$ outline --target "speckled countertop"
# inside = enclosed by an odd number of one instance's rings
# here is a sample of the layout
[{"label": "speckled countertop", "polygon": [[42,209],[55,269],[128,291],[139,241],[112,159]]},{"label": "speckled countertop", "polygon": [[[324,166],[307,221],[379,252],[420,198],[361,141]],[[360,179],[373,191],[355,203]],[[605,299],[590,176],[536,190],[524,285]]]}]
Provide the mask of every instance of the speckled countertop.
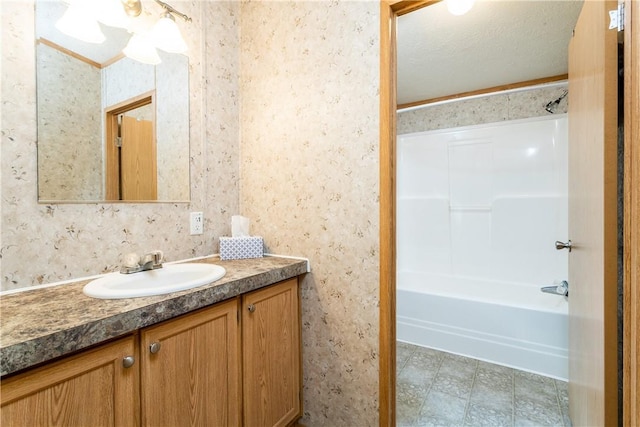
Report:
[{"label": "speckled countertop", "polygon": [[81,291],[87,280],[52,287],[30,290],[0,297],[0,375],[3,376],[137,330],[180,315],[307,272],[307,262],[303,260],[268,256],[263,258],[227,261],[216,258],[194,261],[218,264],[226,268],[226,275],[214,283],[187,290],[159,296],[106,300],[87,297]]}]

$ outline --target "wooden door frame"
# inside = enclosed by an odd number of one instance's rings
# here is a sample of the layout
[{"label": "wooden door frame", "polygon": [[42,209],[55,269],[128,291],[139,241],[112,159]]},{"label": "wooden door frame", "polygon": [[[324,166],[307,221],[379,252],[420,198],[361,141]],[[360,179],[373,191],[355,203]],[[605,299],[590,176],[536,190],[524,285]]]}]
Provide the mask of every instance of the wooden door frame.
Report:
[{"label": "wooden door frame", "polygon": [[155,112],[156,98],[155,89],[106,108],[105,109],[105,167],[105,200],[112,202],[120,200],[120,173],[119,152],[114,140],[118,131],[118,123],[117,119],[119,115],[126,112],[146,105],[151,104],[153,108],[153,133],[154,147],[156,142],[156,124]]},{"label": "wooden door frame", "polygon": [[[380,215],[380,281],[379,390],[379,423],[381,427],[396,425],[396,354],[395,350],[396,334],[396,206],[395,200],[396,164],[396,111],[397,101],[396,18],[402,15],[434,3],[439,0],[408,1],[404,0],[381,0],[380,5]],[[627,12],[625,30],[625,91],[624,224],[624,303],[623,324],[624,332],[623,355],[623,407],[622,422],[625,427],[640,425],[639,390],[640,386],[640,233],[640,111],[640,42],[633,43],[633,38],[640,40],[640,25],[633,26],[631,21],[640,22],[640,1],[625,0]]]},{"label": "wooden door frame", "polygon": [[395,426],[396,418],[396,246],[396,204],[395,200],[396,164],[397,65],[396,50],[396,18],[401,15],[422,8],[439,0],[431,0],[409,1],[405,0],[381,0],[380,5],[380,163],[380,294],[379,377],[379,426]]},{"label": "wooden door frame", "polygon": [[625,15],[624,54],[625,58],[624,69],[625,80],[624,85],[625,100],[624,115],[625,138],[624,146],[624,259],[623,282],[624,306],[623,315],[623,409],[622,420],[623,426],[628,427],[640,425],[640,351],[640,174],[640,23],[640,1],[625,0],[626,16]]}]

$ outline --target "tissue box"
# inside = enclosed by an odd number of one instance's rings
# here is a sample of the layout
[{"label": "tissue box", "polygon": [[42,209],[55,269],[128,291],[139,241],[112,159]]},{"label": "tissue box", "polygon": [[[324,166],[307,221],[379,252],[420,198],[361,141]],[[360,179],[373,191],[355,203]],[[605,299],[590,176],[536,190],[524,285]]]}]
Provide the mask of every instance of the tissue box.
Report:
[{"label": "tissue box", "polygon": [[221,260],[225,260],[242,259],[263,257],[263,238],[259,236],[247,236],[245,237],[220,237],[220,256]]}]

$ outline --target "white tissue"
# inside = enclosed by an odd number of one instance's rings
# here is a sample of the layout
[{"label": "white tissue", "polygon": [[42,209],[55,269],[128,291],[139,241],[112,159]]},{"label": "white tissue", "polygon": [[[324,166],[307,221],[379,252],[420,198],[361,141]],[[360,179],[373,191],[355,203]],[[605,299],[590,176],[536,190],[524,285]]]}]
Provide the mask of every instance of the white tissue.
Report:
[{"label": "white tissue", "polygon": [[232,237],[244,237],[249,236],[249,228],[250,222],[249,218],[244,217],[239,215],[234,215],[231,219],[231,227]]}]

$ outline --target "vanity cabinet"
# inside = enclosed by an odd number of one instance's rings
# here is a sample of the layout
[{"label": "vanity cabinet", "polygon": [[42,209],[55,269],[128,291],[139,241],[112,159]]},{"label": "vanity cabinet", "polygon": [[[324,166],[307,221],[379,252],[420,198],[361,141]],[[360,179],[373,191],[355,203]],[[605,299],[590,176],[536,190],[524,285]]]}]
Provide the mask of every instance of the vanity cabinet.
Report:
[{"label": "vanity cabinet", "polygon": [[98,347],[3,380],[1,386],[1,425],[5,427],[40,426],[135,426],[139,424],[138,387],[137,352],[137,338],[133,335]]},{"label": "vanity cabinet", "polygon": [[298,280],[293,278],[140,330],[135,334],[1,380],[1,426],[8,426],[232,426],[263,427],[292,425],[301,415],[300,322]]},{"label": "vanity cabinet", "polygon": [[213,426],[238,426],[240,418],[240,378],[238,308],[238,301],[234,299],[165,322],[142,330],[140,334],[141,350],[141,416],[143,426],[173,426],[190,425]]},{"label": "vanity cabinet", "polygon": [[301,391],[300,320],[298,286],[297,279],[292,279],[247,294],[242,297],[243,398],[244,426],[286,426],[297,420],[301,414]]}]

